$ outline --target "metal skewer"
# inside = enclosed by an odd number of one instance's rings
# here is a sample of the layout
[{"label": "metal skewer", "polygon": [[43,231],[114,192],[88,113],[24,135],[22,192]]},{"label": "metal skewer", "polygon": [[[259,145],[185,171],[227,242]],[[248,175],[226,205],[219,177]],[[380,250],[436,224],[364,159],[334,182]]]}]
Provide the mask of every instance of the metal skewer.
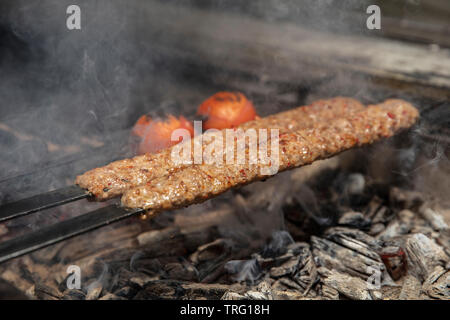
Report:
[{"label": "metal skewer", "polygon": [[0,243],[0,263],[45,247],[78,235],[101,227],[134,215],[146,212],[142,209],[128,209],[120,207],[116,205],[110,205],[82,215],[45,227],[33,232]]},{"label": "metal skewer", "polygon": [[90,194],[85,190],[77,186],[71,186],[55,190],[28,198],[20,200],[0,206],[0,222],[1,222],[29,214],[46,209],[57,206],[74,201],[90,197]]}]

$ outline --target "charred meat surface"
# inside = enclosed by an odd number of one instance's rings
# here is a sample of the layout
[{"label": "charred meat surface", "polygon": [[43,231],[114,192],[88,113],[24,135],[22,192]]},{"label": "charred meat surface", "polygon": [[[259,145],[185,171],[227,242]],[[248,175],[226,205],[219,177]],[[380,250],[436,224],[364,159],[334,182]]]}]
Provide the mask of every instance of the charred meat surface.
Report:
[{"label": "charred meat surface", "polygon": [[[128,159],[121,160],[113,162],[103,167],[93,169],[81,175],[76,178],[76,184],[92,193],[97,200],[105,200],[122,195],[126,191],[135,187],[143,185],[156,178],[167,176],[189,165],[174,163],[171,158],[172,147],[155,154],[147,154]],[[285,130],[299,130],[313,127],[336,118],[347,117],[351,114],[362,110],[365,107],[355,99],[342,97],[331,98],[333,99],[320,100],[315,102],[308,106],[304,106],[241,124],[238,128],[245,130],[251,128],[255,129],[264,128],[277,128]],[[210,142],[203,142],[203,147]]]},{"label": "charred meat surface", "polygon": [[[316,160],[328,158],[348,149],[369,144],[381,139],[391,137],[399,131],[408,128],[414,124],[418,118],[419,114],[416,108],[404,101],[391,99],[377,105],[371,105],[362,110],[351,112],[344,116],[329,117],[326,122],[323,117],[313,118],[316,112],[312,111],[311,117],[316,120],[313,127],[302,128],[294,125],[295,121],[290,122],[287,116],[283,115],[283,120],[273,122],[267,125],[268,119],[263,120],[269,128],[278,127],[280,131],[279,138],[279,171],[282,171],[309,164]],[[231,188],[247,184],[257,180],[266,179],[268,175],[261,175],[261,169],[268,165],[259,164],[233,164],[211,165],[205,164],[189,166],[181,170],[175,171],[168,175],[159,177],[125,192],[122,198],[122,205],[133,208],[142,208],[154,211],[172,209],[199,203],[224,192]],[[307,107],[297,109],[302,115]],[[328,108],[322,105],[319,109]],[[291,113],[297,115],[294,111],[287,111]],[[288,124],[292,122],[292,129]]]}]

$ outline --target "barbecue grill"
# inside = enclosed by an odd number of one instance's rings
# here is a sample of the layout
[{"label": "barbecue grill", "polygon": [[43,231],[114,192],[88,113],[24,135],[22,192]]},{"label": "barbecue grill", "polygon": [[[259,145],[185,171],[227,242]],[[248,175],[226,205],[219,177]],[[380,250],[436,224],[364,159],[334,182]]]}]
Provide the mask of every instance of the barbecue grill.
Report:
[{"label": "barbecue grill", "polygon": [[[377,251],[376,264],[394,281],[408,277],[407,261],[408,243],[424,242],[419,228],[409,221],[411,238],[396,243],[385,230],[398,234],[386,226],[393,219],[413,220],[399,208],[413,211],[431,223],[439,248],[431,247],[447,262],[450,248],[447,241],[449,169],[448,161],[450,77],[449,28],[445,13],[450,10],[445,3],[435,0],[420,10],[414,3],[399,7],[381,4],[382,28],[374,31],[366,28],[368,3],[348,1],[348,8],[338,10],[334,2],[324,5],[306,1],[269,1],[263,7],[238,1],[220,2],[191,1],[190,5],[150,0],[147,4],[101,3],[102,9],[86,2],[80,4],[85,25],[79,30],[70,31],[58,25],[59,20],[51,18],[33,33],[24,32],[36,22],[26,13],[19,14],[21,4],[6,1],[0,17],[0,66],[5,100],[0,115],[0,143],[7,154],[0,156],[0,264],[0,275],[25,293],[28,288],[8,272],[15,263],[26,269],[38,262],[43,265],[64,264],[63,259],[54,262],[58,246],[70,245],[78,240],[88,242],[95,228],[99,235],[113,233],[102,241],[113,241],[115,227],[132,230],[121,238],[140,245],[116,254],[128,261],[131,269],[143,249],[151,244],[163,251],[165,240],[182,262],[169,261],[167,265],[184,268],[183,280],[192,281],[183,288],[197,299],[196,283],[213,283],[224,274],[235,274],[233,281],[249,283],[240,271],[246,268],[255,274],[248,285],[261,280],[264,268],[279,268],[286,262],[274,244],[280,236],[285,256],[315,256],[330,264],[324,254],[331,238],[346,247],[350,238],[363,242],[361,234],[328,229],[344,226],[368,232],[378,225],[384,246],[351,248],[370,257]],[[384,142],[340,155],[340,165],[333,164],[333,159],[286,174],[269,182],[227,193],[203,206],[178,210],[152,220],[146,210],[121,207],[117,198],[98,204],[91,193],[73,184],[77,175],[115,160],[134,156],[136,149],[130,134],[132,125],[140,115],[150,112],[154,117],[179,113],[193,120],[196,108],[208,95],[221,90],[244,92],[253,102],[261,117],[332,96],[352,96],[369,105],[391,98],[400,98],[410,102],[420,110],[420,122],[410,130]],[[265,225],[256,243],[221,261],[213,252],[220,251],[224,256],[233,251],[220,227],[208,225],[202,241],[193,230],[184,235],[170,223],[192,219],[192,211],[205,209],[221,217],[231,215],[245,227],[254,223],[248,212],[266,210],[281,219],[282,233],[272,234],[273,226]],[[307,197],[330,198],[330,205],[341,204],[347,208],[375,208],[362,213],[314,215],[316,204]],[[92,296],[93,285],[85,290],[54,293],[35,284],[35,298]],[[261,210],[258,194],[271,188],[278,189],[281,200],[273,199],[276,204]],[[41,6],[34,5],[37,15],[66,10],[55,1],[47,1]],[[283,189],[283,179],[299,181],[303,195],[294,195]],[[316,194],[330,181],[335,181],[338,199]],[[162,284],[142,279],[140,298],[148,298],[149,287]],[[303,267],[318,268],[322,280],[336,276],[308,261]],[[274,279],[285,279],[286,269],[267,269]],[[303,294],[327,295],[310,284],[302,288]],[[192,247],[179,248],[176,239],[194,237]],[[214,287],[219,297],[233,298],[229,288]],[[375,195],[398,201],[391,207],[370,197]],[[334,288],[330,296],[361,298]],[[270,233],[272,241],[254,260],[248,259],[262,248]],[[380,218],[380,209],[404,214]],[[292,218],[298,210],[308,212],[307,218]],[[409,203],[413,197],[415,191],[421,206]],[[186,261],[198,268],[196,277],[190,270]],[[96,298],[105,295],[107,285],[103,284]],[[414,190],[393,192],[385,189],[393,187]],[[364,192],[355,191],[362,178],[364,182]],[[311,244],[311,249],[299,244],[300,240]],[[253,286],[263,292],[261,281]],[[344,177],[346,172],[363,172]],[[420,281],[427,282],[428,270]],[[322,289],[332,286],[324,280]],[[72,257],[67,252],[64,259],[71,261]],[[438,203],[438,209],[430,205],[431,201]],[[134,277],[119,274],[129,281]],[[309,182],[318,188],[305,187]],[[359,271],[350,276],[362,277]],[[442,272],[449,272],[447,263]],[[435,212],[443,212],[443,219]],[[342,259],[348,258],[343,250]]]}]

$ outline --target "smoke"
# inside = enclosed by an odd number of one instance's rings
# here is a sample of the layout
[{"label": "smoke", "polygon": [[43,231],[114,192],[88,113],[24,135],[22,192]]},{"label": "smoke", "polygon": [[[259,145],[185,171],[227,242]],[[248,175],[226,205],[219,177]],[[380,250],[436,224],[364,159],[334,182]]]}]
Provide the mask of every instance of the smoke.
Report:
[{"label": "smoke", "polygon": [[224,265],[224,269],[230,274],[231,274],[234,281],[238,282],[247,281],[253,284],[261,275],[261,267],[256,259],[249,260],[233,260],[229,261]]},{"label": "smoke", "polygon": [[[213,68],[197,69],[189,64],[189,52],[182,52],[183,46],[176,46],[178,51],[167,53],[173,43],[189,44],[189,35],[197,30],[209,30],[211,35],[232,31],[225,20],[194,20],[186,16],[186,7],[195,7],[229,15],[233,19],[240,15],[284,26],[290,24],[327,32],[369,35],[365,22],[365,9],[372,1],[306,0],[271,0],[258,2],[236,0],[192,1],[83,0],[75,1],[81,7],[81,30],[70,31],[66,27],[66,7],[74,2],[62,0],[3,0],[0,4],[0,183],[0,202],[7,202],[73,183],[76,175],[95,166],[99,166],[130,154],[128,136],[129,129],[140,115],[149,112],[158,116],[168,113],[180,114],[190,117],[203,99],[216,91],[225,89],[214,81],[222,75]],[[305,184],[294,191],[286,181],[275,181],[249,186],[254,192],[249,202],[264,200],[267,205],[253,210],[245,217],[256,221],[268,229],[280,229],[279,217],[286,198],[293,197],[321,225],[330,223],[328,217],[321,217],[315,189]],[[445,190],[449,179],[438,179],[440,173],[448,175],[442,165],[448,162],[443,145],[437,145],[435,151],[418,157],[423,150],[418,144],[411,146],[387,146],[394,158],[384,157],[388,161],[398,161],[400,171],[387,166],[387,175],[415,176],[414,183],[417,188],[432,185],[431,181],[439,180],[439,190]],[[335,95],[350,95],[368,102],[377,102],[388,97],[393,92],[370,90],[373,83],[360,75],[352,77],[345,72],[337,72],[316,83],[300,83],[299,100],[308,101]],[[225,44],[220,48],[205,46],[194,52],[198,60],[208,62],[218,50],[227,53],[227,59],[232,59],[238,50],[251,50],[255,57],[265,57],[257,44],[268,36],[265,30],[239,30],[256,36],[254,47],[244,48]],[[187,32],[179,36],[165,33],[172,25],[183,22]],[[429,119],[433,124],[448,118],[448,103],[442,106],[436,117]],[[267,102],[265,108],[256,104],[263,114],[278,112],[277,105]],[[158,12],[167,12],[178,19],[161,19]],[[266,66],[263,62],[254,73],[264,76]],[[382,166],[381,158],[374,151],[372,160]],[[238,211],[249,210],[245,203]],[[430,170],[435,179],[427,179]],[[356,187],[361,187],[360,179],[356,179]],[[162,25],[155,28],[154,20]],[[268,214],[261,218],[261,212]]]},{"label": "smoke", "polygon": [[262,256],[265,257],[272,257],[284,254],[287,249],[287,245],[294,243],[294,241],[291,235],[286,231],[274,231],[272,234],[270,241],[264,248],[262,251]]},{"label": "smoke", "polygon": [[82,171],[106,161],[98,157],[92,157],[91,161],[85,161],[81,167],[66,167],[61,171],[55,170],[47,175],[34,177],[42,181],[30,189],[26,180],[8,178],[29,172],[37,172],[51,166],[86,157],[89,150],[101,146],[109,146],[111,153],[105,153],[105,157],[122,152],[127,129],[130,125],[132,109],[131,93],[138,78],[135,74],[136,67],[133,61],[138,57],[132,22],[136,8],[127,5],[127,1],[76,1],[81,9],[82,30],[68,30],[66,26],[66,7],[73,2],[56,0],[36,1],[2,1],[0,21],[0,110],[0,144],[2,151],[0,158],[0,198],[16,199],[15,193],[20,192],[19,198],[64,185]]}]

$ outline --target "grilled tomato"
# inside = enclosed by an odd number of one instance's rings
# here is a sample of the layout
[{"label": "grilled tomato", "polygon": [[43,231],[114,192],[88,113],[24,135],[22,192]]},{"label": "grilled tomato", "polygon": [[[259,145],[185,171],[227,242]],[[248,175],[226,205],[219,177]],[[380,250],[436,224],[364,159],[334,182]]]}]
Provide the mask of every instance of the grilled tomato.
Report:
[{"label": "grilled tomato", "polygon": [[187,119],[182,116],[178,118],[174,116],[170,115],[166,119],[158,120],[153,120],[149,115],[144,115],[138,119],[132,130],[133,134],[141,138],[138,148],[138,154],[150,153],[154,153],[176,144],[181,141],[171,141],[172,132],[177,129],[184,129],[188,130],[192,138],[194,131],[192,124]]},{"label": "grilled tomato", "polygon": [[245,122],[253,120],[257,117],[255,109],[251,101],[246,98],[241,92],[218,92],[203,102],[198,109],[197,114],[206,117],[206,121],[203,126],[205,130],[212,128],[218,129],[233,128]]}]

